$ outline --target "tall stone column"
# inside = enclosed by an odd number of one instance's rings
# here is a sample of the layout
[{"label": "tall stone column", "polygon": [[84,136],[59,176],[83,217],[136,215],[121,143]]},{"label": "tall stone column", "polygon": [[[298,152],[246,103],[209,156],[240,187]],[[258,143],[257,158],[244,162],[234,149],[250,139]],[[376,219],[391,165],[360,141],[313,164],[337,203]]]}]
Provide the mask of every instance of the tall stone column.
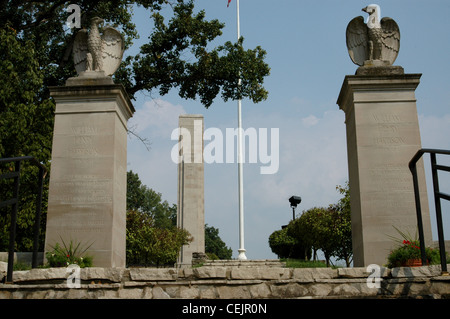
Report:
[{"label": "tall stone column", "polygon": [[202,115],[189,114],[187,115],[180,115],[179,120],[180,135],[179,148],[180,161],[178,165],[178,203],[177,226],[188,231],[194,239],[191,243],[182,247],[178,261],[178,266],[192,266],[192,253],[205,253],[204,222],[204,172],[203,153],[204,145],[203,140],[204,120]]},{"label": "tall stone column", "polygon": [[[345,118],[347,137],[347,147],[351,208],[354,266],[366,266],[370,264],[386,265],[388,253],[395,245],[390,236],[401,238],[394,227],[411,234],[416,234],[417,226],[412,176],[408,168],[408,163],[421,146],[415,95],[415,91],[420,81],[421,74],[403,74],[403,69],[399,67],[388,67],[386,68],[360,68],[356,75],[345,77],[337,103],[345,113]],[[431,239],[431,229],[423,161],[418,165],[418,169],[425,236],[428,243]]]},{"label": "tall stone column", "polygon": [[78,77],[69,79],[65,86],[50,88],[51,96],[56,100],[56,106],[48,205],[46,240],[45,250],[50,251],[52,246],[63,241],[67,244],[71,242],[85,246],[92,244],[88,252],[93,258],[94,267],[125,267],[126,219],[126,188],[127,150],[127,120],[132,116],[134,109],[122,85],[115,85],[109,77],[89,78]]}]

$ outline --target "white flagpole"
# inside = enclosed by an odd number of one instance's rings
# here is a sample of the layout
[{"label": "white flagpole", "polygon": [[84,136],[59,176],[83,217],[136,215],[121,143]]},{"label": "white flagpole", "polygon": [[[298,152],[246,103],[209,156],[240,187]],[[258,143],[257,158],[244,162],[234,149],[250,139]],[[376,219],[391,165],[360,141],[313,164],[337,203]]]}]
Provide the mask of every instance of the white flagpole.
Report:
[{"label": "white flagpole", "polygon": [[[239,97],[238,104],[238,179],[239,201],[239,239],[238,260],[247,260],[245,253],[246,251],[244,247],[244,207],[243,184],[243,152],[242,129],[242,121],[241,108],[242,102]],[[238,41],[240,38],[240,27],[239,4],[239,0],[237,0],[237,33]],[[238,83],[239,87],[241,84],[241,80],[239,77]]]}]

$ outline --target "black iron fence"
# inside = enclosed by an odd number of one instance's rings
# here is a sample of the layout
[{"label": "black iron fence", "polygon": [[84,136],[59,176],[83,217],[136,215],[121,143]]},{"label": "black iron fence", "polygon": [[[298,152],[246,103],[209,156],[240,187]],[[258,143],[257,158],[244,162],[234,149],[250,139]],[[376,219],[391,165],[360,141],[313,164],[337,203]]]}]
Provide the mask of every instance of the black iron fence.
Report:
[{"label": "black iron fence", "polygon": [[438,165],[436,157],[437,154],[446,155],[450,155],[450,150],[428,149],[420,149],[411,160],[409,164],[409,168],[413,176],[416,210],[417,215],[418,229],[421,253],[422,264],[424,265],[427,263],[427,259],[425,251],[425,244],[420,198],[420,192],[418,182],[417,169],[416,165],[420,158],[426,153],[430,154],[432,177],[437,226],[439,246],[442,275],[448,275],[446,257],[442,215],[441,203],[441,199],[450,200],[450,195],[440,191],[439,187],[438,170],[450,172],[450,166]]},{"label": "black iron fence", "polygon": [[0,208],[8,206],[12,206],[11,215],[10,236],[9,240],[8,259],[8,263],[6,283],[12,283],[13,281],[14,245],[15,247],[16,231],[17,215],[19,203],[20,177],[22,166],[22,162],[29,161],[39,169],[39,173],[37,189],[37,195],[36,212],[34,224],[33,252],[32,259],[32,268],[37,268],[38,245],[40,229],[41,209],[42,204],[43,184],[47,171],[46,167],[33,157],[29,156],[24,157],[6,158],[0,159],[0,164],[14,163],[14,167],[8,172],[0,174],[0,180],[9,179],[13,179],[13,191],[12,198],[9,198],[0,202]]}]

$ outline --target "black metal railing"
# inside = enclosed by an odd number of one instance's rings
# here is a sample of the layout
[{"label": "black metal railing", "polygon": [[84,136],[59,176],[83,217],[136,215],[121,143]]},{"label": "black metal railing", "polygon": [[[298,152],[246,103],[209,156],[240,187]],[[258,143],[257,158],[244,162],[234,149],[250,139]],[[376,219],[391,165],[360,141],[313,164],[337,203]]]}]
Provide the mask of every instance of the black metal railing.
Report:
[{"label": "black metal railing", "polygon": [[420,149],[411,160],[409,164],[409,168],[413,176],[414,189],[418,228],[422,263],[424,266],[427,262],[427,259],[425,251],[425,244],[420,198],[416,162],[426,153],[430,154],[432,177],[436,215],[440,256],[441,266],[442,275],[448,275],[446,257],[442,215],[441,203],[441,199],[445,199],[450,201],[450,195],[441,192],[439,188],[438,170],[450,172],[450,166],[441,165],[437,165],[436,154],[446,155],[450,155],[450,150],[430,149]]},{"label": "black metal railing", "polygon": [[6,158],[0,159],[0,164],[14,163],[14,170],[1,174],[0,175],[0,180],[5,179],[14,179],[12,198],[0,202],[0,208],[11,205],[12,207],[11,217],[10,234],[8,254],[8,263],[6,283],[12,283],[13,281],[14,245],[15,246],[16,231],[17,215],[19,203],[20,175],[23,161],[29,161],[34,165],[38,167],[39,171],[36,210],[34,225],[33,252],[32,257],[32,268],[36,268],[38,265],[37,257],[38,253],[38,247],[40,228],[41,211],[44,179],[47,173],[46,167],[33,157],[29,156],[23,156],[25,157]]}]

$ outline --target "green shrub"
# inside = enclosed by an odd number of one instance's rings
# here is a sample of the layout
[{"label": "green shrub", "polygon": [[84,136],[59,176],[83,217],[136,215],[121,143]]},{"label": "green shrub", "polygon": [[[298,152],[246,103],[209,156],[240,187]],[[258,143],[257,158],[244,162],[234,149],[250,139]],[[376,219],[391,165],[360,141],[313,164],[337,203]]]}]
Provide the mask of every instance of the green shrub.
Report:
[{"label": "green shrub", "polygon": [[175,227],[165,229],[156,227],[154,221],[150,215],[146,213],[137,211],[127,211],[127,218],[126,241],[126,258],[128,266],[157,266],[172,265],[176,262],[180,250],[182,246],[187,244],[192,241],[192,237],[186,230]]},{"label": "green shrub", "polygon": [[[405,239],[402,243],[402,245],[391,251],[388,257],[388,262],[387,267],[391,268],[398,267],[406,266],[408,261],[408,260],[421,259],[420,244],[418,240],[410,241]],[[439,250],[426,247],[425,250],[428,265],[429,264],[440,264],[440,259]]]},{"label": "green shrub", "polygon": [[[390,252],[387,258],[387,267],[391,268],[398,267],[407,266],[408,260],[421,259],[420,243],[417,237],[416,233],[414,237],[408,232],[404,232],[397,228],[398,227],[393,226],[397,232],[401,235],[400,239],[392,236],[388,236],[397,243],[397,248],[396,248]],[[426,247],[425,250],[427,260],[427,264],[440,264],[440,253],[438,249],[433,249],[429,247]]]},{"label": "green shrub", "polygon": [[304,245],[296,238],[290,235],[289,232],[288,227],[274,232],[269,236],[269,245],[273,253],[277,254],[279,258],[291,258],[307,260],[311,259],[311,248]]},{"label": "green shrub", "polygon": [[295,239],[287,234],[287,228],[283,228],[285,229],[278,230],[273,232],[269,237],[269,245],[273,253],[275,253],[280,258],[289,258],[290,252],[292,248],[293,245],[295,245]]},{"label": "green shrub", "polygon": [[86,252],[92,244],[87,247],[82,247],[80,243],[74,245],[72,240],[68,246],[61,238],[62,242],[62,247],[57,243],[52,247],[52,251],[46,253],[46,257],[47,261],[49,267],[66,267],[72,264],[77,264],[81,268],[88,267],[92,267],[93,261],[92,256],[87,255]]}]

